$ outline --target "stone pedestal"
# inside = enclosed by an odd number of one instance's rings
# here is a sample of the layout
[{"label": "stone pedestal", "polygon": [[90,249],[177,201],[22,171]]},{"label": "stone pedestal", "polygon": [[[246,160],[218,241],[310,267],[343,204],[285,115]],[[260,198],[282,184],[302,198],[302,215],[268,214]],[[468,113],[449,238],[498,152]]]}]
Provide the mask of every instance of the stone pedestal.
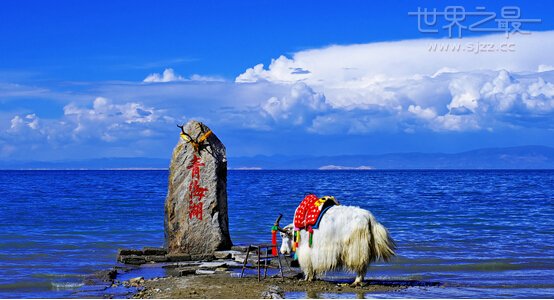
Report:
[{"label": "stone pedestal", "polygon": [[213,132],[205,125],[196,121],[190,121],[182,129],[180,140],[174,149],[171,161],[167,197],[165,203],[165,242],[169,254],[204,255],[211,255],[217,250],[227,250],[232,246],[228,226],[228,213],[226,183],[227,175],[227,163],[225,147]]}]

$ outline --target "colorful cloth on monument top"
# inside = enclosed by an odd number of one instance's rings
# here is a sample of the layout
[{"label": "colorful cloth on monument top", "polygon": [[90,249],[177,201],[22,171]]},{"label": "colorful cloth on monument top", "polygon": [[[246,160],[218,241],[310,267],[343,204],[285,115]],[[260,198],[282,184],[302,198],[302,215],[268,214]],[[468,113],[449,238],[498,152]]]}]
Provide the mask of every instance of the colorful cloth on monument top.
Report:
[{"label": "colorful cloth on monument top", "polygon": [[297,208],[295,212],[294,219],[294,225],[296,229],[301,229],[313,226],[317,224],[321,213],[329,207],[335,205],[339,205],[335,198],[331,196],[325,196],[321,198],[317,198],[317,196],[313,194],[308,194],[303,200]]}]

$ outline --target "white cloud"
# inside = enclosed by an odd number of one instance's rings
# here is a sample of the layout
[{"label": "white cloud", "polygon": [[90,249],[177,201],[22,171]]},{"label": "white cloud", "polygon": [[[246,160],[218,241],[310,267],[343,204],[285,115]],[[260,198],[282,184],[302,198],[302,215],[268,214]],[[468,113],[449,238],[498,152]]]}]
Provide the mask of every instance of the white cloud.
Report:
[{"label": "white cloud", "polygon": [[65,106],[64,111],[65,120],[73,124],[72,135],[73,139],[80,139],[92,137],[100,137],[103,141],[112,142],[121,139],[129,139],[138,132],[147,132],[146,136],[153,136],[152,128],[158,127],[160,123],[167,124],[165,123],[174,122],[174,118],[166,115],[164,110],[148,107],[140,103],[130,102],[119,104],[114,104],[106,98],[101,97],[97,97],[93,102],[92,108],[84,108],[72,103]]},{"label": "white cloud", "polygon": [[[357,87],[392,78],[411,78],[416,75],[430,76],[441,72],[465,72],[479,70],[495,70],[506,69],[511,72],[536,71],[538,67],[543,71],[554,64],[554,58],[549,54],[554,52],[554,30],[545,32],[534,32],[528,35],[515,35],[506,40],[505,34],[500,34],[452,40],[444,39],[423,39],[350,45],[335,45],[319,49],[314,49],[297,52],[290,58],[282,56],[272,61],[266,70],[262,63],[248,69],[236,78],[236,82],[256,82],[260,81],[283,82],[292,82],[303,81],[310,85],[332,87],[344,86],[357,81]],[[515,45],[514,52],[488,52],[476,54],[467,50],[454,53],[450,51],[440,52],[429,51],[429,46],[438,43],[447,43],[454,44],[459,42],[463,45],[474,45],[485,42],[491,44],[500,45],[504,43],[511,43]],[[306,72],[295,72],[295,70],[303,70]]]},{"label": "white cloud", "polygon": [[[176,124],[194,118],[204,120],[215,130],[237,130],[286,132],[290,130],[307,135],[338,134],[367,135],[379,132],[441,132],[492,131],[508,128],[525,128],[554,129],[554,58],[548,53],[554,46],[554,32],[535,32],[527,36],[509,39],[517,44],[516,53],[429,53],[426,44],[438,40],[419,40],[330,47],[298,52],[290,58],[279,56],[266,69],[260,63],[240,74],[233,83],[218,77],[195,75],[186,77],[177,74],[171,69],[149,75],[143,82],[107,82],[90,84],[77,92],[68,92],[59,87],[43,88],[0,83],[0,92],[12,101],[31,96],[50,101],[62,108],[61,116],[48,118],[38,109],[0,113],[0,140],[6,149],[3,153],[18,153],[12,148],[27,143],[47,143],[65,147],[69,145],[113,145],[122,151],[138,143],[172,138]],[[499,36],[478,38],[484,41],[495,41]],[[463,43],[474,42],[477,38],[464,38]],[[157,82],[174,82],[170,84],[149,84]]]},{"label": "white cloud", "polygon": [[174,70],[170,68],[166,68],[162,74],[158,73],[153,73],[147,76],[142,82],[149,83],[169,82],[192,81],[215,82],[222,82],[226,80],[222,77],[216,76],[209,76],[196,74],[192,74],[188,79],[180,75],[176,74]]},{"label": "white cloud", "polygon": [[554,66],[550,65],[540,64],[537,69],[537,72],[543,72],[554,71]]},{"label": "white cloud", "polygon": [[11,120],[11,125],[8,131],[14,133],[21,132],[27,129],[33,130],[37,130],[39,125],[39,118],[35,115],[37,114],[27,114],[26,116],[22,117],[18,115],[14,116]]},{"label": "white cloud", "polygon": [[[429,45],[435,43],[448,43],[454,41],[424,39],[328,47],[297,52],[290,58],[283,56],[273,59],[267,68],[260,64],[248,69],[234,80],[240,84],[266,82],[283,85],[301,82],[324,98],[328,109],[317,112],[312,118],[314,124],[306,127],[308,131],[325,133],[331,126],[324,123],[339,124],[349,132],[366,133],[385,128],[409,132],[425,130],[442,131],[461,131],[490,130],[500,126],[514,126],[522,116],[529,119],[546,114],[554,116],[552,108],[552,87],[554,58],[549,53],[554,51],[554,31],[512,36],[508,41],[503,34],[461,39],[464,45],[482,42],[499,44],[508,42],[515,44],[515,52],[480,53],[460,52],[429,52]],[[276,98],[270,98],[262,109],[273,112],[268,107],[285,116],[286,105]],[[348,121],[339,120],[338,115],[348,116]],[[295,114],[299,114],[298,109],[309,109],[301,106],[296,108]],[[532,121],[524,126],[533,126]],[[545,126],[540,121],[536,126]],[[288,119],[294,125],[295,119]],[[554,127],[553,121],[547,126]]]},{"label": "white cloud", "polygon": [[289,94],[280,98],[276,97],[269,98],[266,102],[261,105],[263,112],[270,116],[272,120],[278,123],[282,122],[288,124],[295,126],[306,125],[310,125],[310,122],[317,114],[326,112],[330,107],[326,102],[325,98],[322,94],[314,92],[312,89],[305,84],[301,83],[297,83],[291,86]]},{"label": "white cloud", "polygon": [[186,79],[181,76],[176,74],[173,69],[169,68],[168,68],[164,70],[162,74],[157,73],[153,73],[147,76],[143,81],[144,82],[150,83],[157,82],[166,82],[183,81]]},{"label": "white cloud", "polygon": [[408,112],[412,113],[418,117],[423,119],[428,120],[434,119],[437,115],[433,108],[423,108],[418,105],[409,105],[408,108]]}]

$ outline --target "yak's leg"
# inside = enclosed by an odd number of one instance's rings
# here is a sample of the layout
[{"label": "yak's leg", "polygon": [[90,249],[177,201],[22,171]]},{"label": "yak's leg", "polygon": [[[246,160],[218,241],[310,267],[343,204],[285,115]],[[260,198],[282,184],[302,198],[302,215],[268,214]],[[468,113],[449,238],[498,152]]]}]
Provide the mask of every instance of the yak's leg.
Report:
[{"label": "yak's leg", "polygon": [[354,287],[357,286],[361,286],[365,285],[363,283],[364,277],[367,271],[367,266],[366,266],[357,271],[357,275],[354,282],[350,285]]},{"label": "yak's leg", "polygon": [[314,281],[315,279],[315,273],[312,271],[305,274],[305,281]]},{"label": "yak's leg", "polygon": [[362,274],[358,274],[355,279],[355,281],[350,285],[354,287],[357,286],[363,286],[364,275]]}]

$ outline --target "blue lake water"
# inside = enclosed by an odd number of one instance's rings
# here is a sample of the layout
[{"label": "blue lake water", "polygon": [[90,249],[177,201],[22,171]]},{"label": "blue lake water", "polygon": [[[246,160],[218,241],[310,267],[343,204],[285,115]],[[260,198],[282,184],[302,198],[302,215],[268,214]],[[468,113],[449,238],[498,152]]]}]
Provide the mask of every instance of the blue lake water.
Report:
[{"label": "blue lake water", "polygon": [[[306,192],[334,196],[344,205],[355,205],[369,210],[388,228],[398,245],[397,258],[392,262],[373,265],[368,273],[367,279],[432,282],[442,282],[441,287],[412,287],[399,292],[331,295],[322,293],[316,297],[360,297],[463,298],[467,297],[554,298],[554,171],[228,171],[229,214],[231,237],[235,244],[271,241],[270,228],[278,213],[284,213],[284,221],[291,221],[294,210]],[[86,275],[115,265],[117,248],[134,248],[163,245],[163,207],[166,193],[167,171],[0,171],[0,298],[41,297],[70,297]],[[314,297],[301,293],[291,293],[291,297]],[[348,274],[331,274],[338,277],[348,277]]]}]

